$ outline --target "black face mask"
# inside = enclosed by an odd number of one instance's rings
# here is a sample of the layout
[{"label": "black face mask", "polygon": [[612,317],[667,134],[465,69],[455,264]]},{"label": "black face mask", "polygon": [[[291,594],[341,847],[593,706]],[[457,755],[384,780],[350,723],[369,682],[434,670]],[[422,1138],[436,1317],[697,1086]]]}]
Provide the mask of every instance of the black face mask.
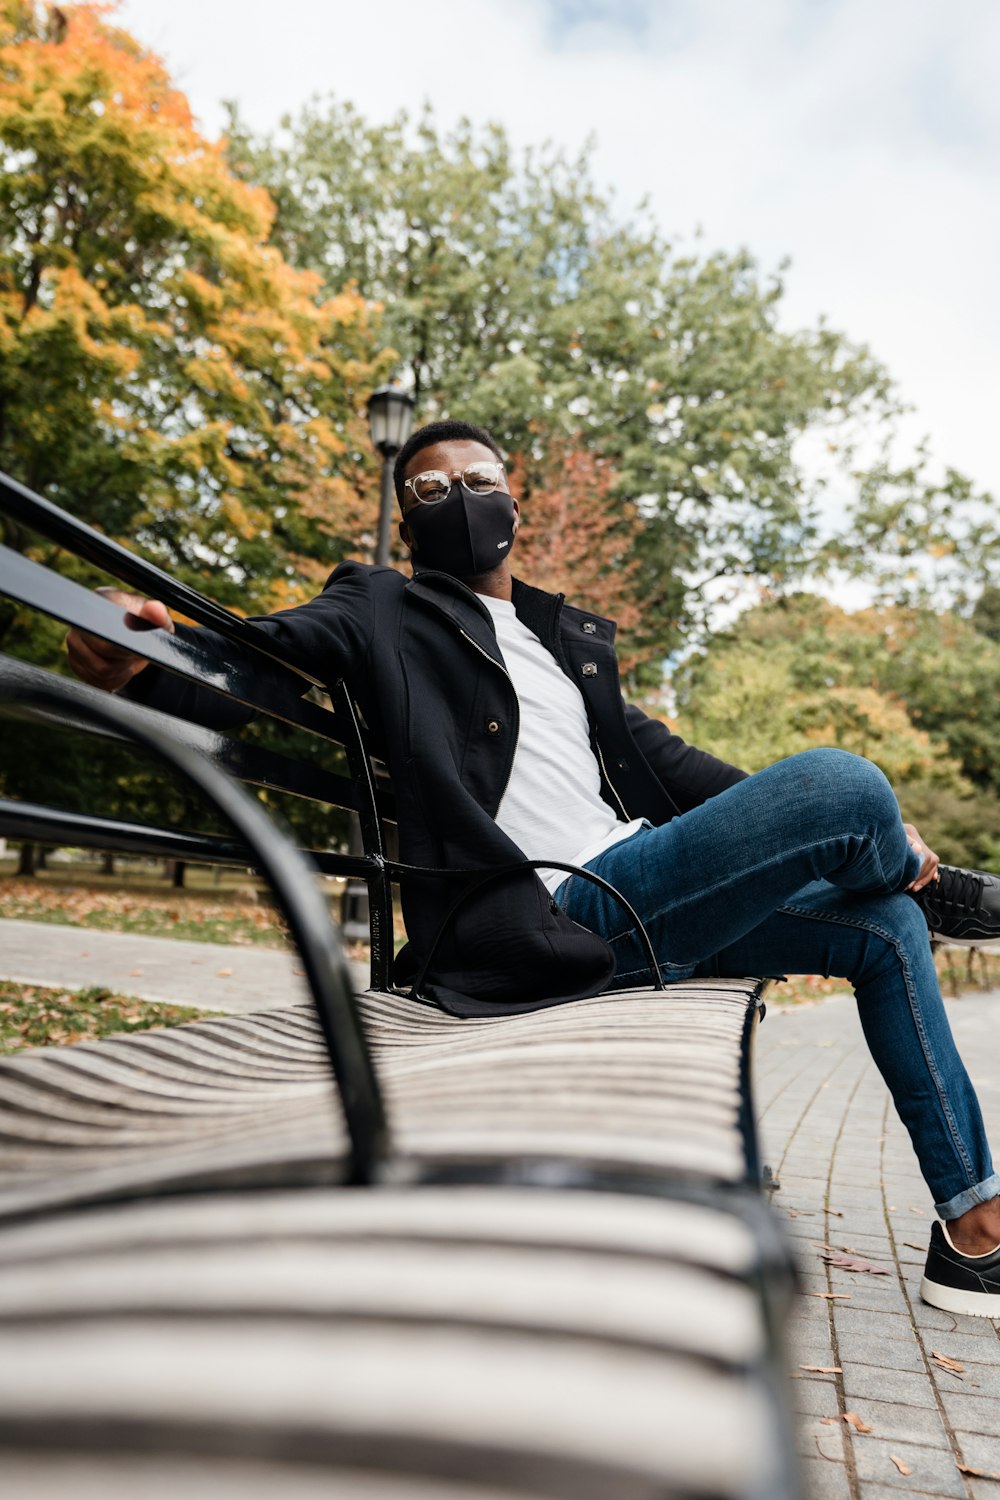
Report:
[{"label": "black face mask", "polygon": [[476,577],[492,571],[508,557],[514,541],[515,529],[514,501],[508,492],[496,490],[485,496],[476,494],[455,482],[445,498],[433,504],[417,505],[407,512],[405,519],[411,535],[414,565],[418,568],[434,569],[462,578]]}]

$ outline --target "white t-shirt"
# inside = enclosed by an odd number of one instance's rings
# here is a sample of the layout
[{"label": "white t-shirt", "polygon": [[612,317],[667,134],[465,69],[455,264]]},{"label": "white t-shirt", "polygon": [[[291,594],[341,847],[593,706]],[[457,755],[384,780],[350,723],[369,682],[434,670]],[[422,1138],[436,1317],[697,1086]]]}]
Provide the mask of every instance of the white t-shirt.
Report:
[{"label": "white t-shirt", "polygon": [[[495,819],[500,827],[529,859],[549,857],[583,865],[610,846],[631,835],[642,826],[642,820],[622,821],[600,795],[600,770],[590,742],[589,727],[582,695],[541,641],[518,619],[512,602],[479,595],[492,617],[500,650],[519,702],[520,728],[510,777]],[[539,875],[548,890],[553,893],[568,876],[566,872],[541,870]]]}]

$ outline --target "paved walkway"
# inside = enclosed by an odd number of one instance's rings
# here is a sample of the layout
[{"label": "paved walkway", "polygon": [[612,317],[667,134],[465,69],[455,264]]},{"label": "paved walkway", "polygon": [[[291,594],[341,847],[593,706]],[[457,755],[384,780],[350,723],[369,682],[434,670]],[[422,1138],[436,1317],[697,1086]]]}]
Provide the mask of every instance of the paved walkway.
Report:
[{"label": "paved walkway", "polygon": [[[792,1321],[794,1386],[810,1500],[888,1500],[904,1491],[914,1494],[1000,1500],[1000,1481],[963,1475],[957,1462],[1000,1474],[1000,1321],[954,1316],[927,1307],[919,1300],[919,1284],[933,1211],[908,1141],[863,1042],[853,1000],[845,997],[787,1010],[772,1005],[760,1033],[757,1092],[765,1155],[782,1182],[775,1199],[798,1249],[804,1284]],[[1000,1142],[1000,991],[947,1002],[958,1044],[975,1080],[994,1142]],[[847,1250],[888,1268],[888,1276],[829,1269],[821,1259],[824,1246]],[[837,1416],[854,1412],[872,1431],[856,1432]],[[960,1371],[941,1367],[936,1354],[958,1362]]]},{"label": "paved walkway", "polygon": [[[16,920],[0,920],[0,978],[26,983],[74,989],[97,986],[145,1000],[241,1014],[309,999],[299,961],[293,953],[250,946],[233,947]],[[352,964],[356,985],[367,988],[367,965]]]},{"label": "paved walkway", "polygon": [[[757,1097],[765,1155],[782,1182],[775,1201],[798,1248],[804,1288],[792,1318],[794,1388],[810,1500],[899,1500],[900,1492],[975,1500],[1000,1500],[1000,1481],[961,1474],[957,1462],[1000,1474],[1000,1321],[955,1317],[923,1306],[917,1295],[932,1209],[909,1145],[863,1042],[853,1000],[835,997],[814,1005],[784,1008],[772,1003],[758,1039]],[[296,1001],[305,993],[296,960],[289,954],[253,948],[232,948],[3,920],[0,924],[0,977],[63,986],[101,985],[138,996],[239,1013]],[[948,1002],[953,1028],[978,1088],[993,1139],[1000,1143],[1000,991]],[[825,1246],[854,1253],[888,1268],[888,1276],[827,1268],[821,1257]],[[853,1412],[872,1431],[859,1433],[839,1418]],[[935,1355],[959,1362],[961,1370],[942,1368]],[[357,984],[366,983],[364,967],[356,965]]]}]

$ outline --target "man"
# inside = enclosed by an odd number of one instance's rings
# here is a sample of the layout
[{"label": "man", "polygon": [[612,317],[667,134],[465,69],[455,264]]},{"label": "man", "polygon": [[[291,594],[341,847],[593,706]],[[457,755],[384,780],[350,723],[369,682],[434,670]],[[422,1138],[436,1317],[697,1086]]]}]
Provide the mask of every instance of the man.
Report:
[{"label": "man", "polygon": [[[458,889],[454,872],[516,866],[524,857],[585,865],[623,893],[650,932],[664,978],[822,972],[846,977],[854,983],[866,1038],[907,1128],[944,1225],[935,1225],[923,1292],[928,1301],[957,1312],[1000,1317],[1000,1190],[975,1093],[952,1041],[931,955],[928,931],[964,940],[1000,941],[1000,880],[944,867],[901,818],[890,787],[874,764],[841,751],[816,749],[749,776],[686,743],[621,699],[613,646],[614,624],[515,580],[508,563],[520,520],[496,443],[484,429],[447,421],[415,432],[398,456],[395,473],[401,537],[411,550],[415,577],[355,563],[339,566],[318,598],[258,623],[321,678],[347,677],[394,780],[403,861],[442,873],[413,877],[402,892],[409,944],[398,960],[397,980],[413,977]],[[512,872],[471,896],[439,943],[426,992],[458,1015],[498,1014],[577,998],[644,980],[643,953],[620,904],[585,878],[545,868]],[[218,699],[150,666],[140,657],[74,631],[67,640],[71,664],[84,680],[204,722],[219,723]],[[174,630],[162,604],[122,597],[146,624]],[[231,657],[233,646],[203,630],[198,639]]]}]

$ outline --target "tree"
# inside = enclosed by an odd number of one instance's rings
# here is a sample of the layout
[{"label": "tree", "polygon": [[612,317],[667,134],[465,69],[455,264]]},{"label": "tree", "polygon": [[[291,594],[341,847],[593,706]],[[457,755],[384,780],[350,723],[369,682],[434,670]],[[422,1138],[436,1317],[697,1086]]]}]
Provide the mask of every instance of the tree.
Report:
[{"label": "tree", "polygon": [[983,590],[976,602],[972,612],[971,619],[974,628],[992,641],[1000,643],[1000,586],[988,585]]},{"label": "tree", "polygon": [[828,544],[827,555],[840,569],[874,584],[878,602],[969,614],[979,598],[997,594],[1000,583],[1000,527],[996,502],[989,493],[977,489],[969,478],[949,466],[938,475],[925,443],[910,462],[896,467],[885,453],[869,470],[855,473],[857,496],[850,508],[844,530]]},{"label": "tree", "polygon": [[764,644],[748,641],[711,649],[677,678],[681,731],[707,749],[752,771],[807,749],[833,745],[876,761],[897,788],[916,781],[968,792],[959,764],[947,752],[947,748],[912,723],[902,703],[874,687],[839,683],[803,684],[799,671],[801,647],[791,642]]},{"label": "tree", "polygon": [[[375,309],[350,288],[326,297],[316,274],[293,268],[268,241],[275,209],[265,191],[242,181],[229,169],[223,149],[197,132],[186,101],[157,60],[92,4],[64,9],[20,0],[0,0],[0,467],[118,540],[122,540],[239,612],[264,611],[309,597],[377,509],[378,473],[364,427],[363,398],[386,372],[392,351],[378,353]],[[5,732],[0,750],[0,780],[7,795],[46,798],[71,786],[83,806],[197,827],[198,807],[155,772],[133,770],[66,742],[55,757],[17,754],[17,735]],[[0,601],[0,641],[5,651],[59,670],[63,629]],[[107,579],[8,526],[4,539],[89,584]]]},{"label": "tree", "polygon": [[221,148],[197,133],[183,95],[173,88],[160,62],[88,4],[64,10],[20,0],[4,0],[0,26],[0,466],[117,538],[128,538],[181,576],[240,609],[275,607],[309,594],[329,566],[335,538],[356,521],[337,514],[365,464],[359,406],[379,372],[369,307],[350,289],[323,300],[317,275],[294,269],[268,243],[274,209],[266,193],[232,174]]},{"label": "tree", "polygon": [[749,609],[729,632],[717,635],[702,653],[689,658],[675,671],[675,685],[681,733],[751,771],[813,745],[835,745],[873,759],[886,772],[908,817],[918,824],[931,845],[952,862],[1000,869],[1000,779],[992,752],[1000,726],[1000,647],[957,616],[903,608],[874,608],[849,614],[823,598],[802,594]]},{"label": "tree", "polygon": [[802,595],[748,612],[738,627],[740,635],[769,651],[781,644],[795,647],[794,680],[799,687],[823,690],[835,686],[854,691],[870,687],[899,701],[911,723],[926,732],[958,762],[963,776],[975,786],[1000,792],[1000,770],[995,751],[1000,729],[1000,646],[952,612],[938,613],[925,608],[877,607],[848,614],[825,599]]},{"label": "tree", "polygon": [[521,525],[518,533],[515,572],[526,581],[553,592],[569,591],[574,605],[616,618],[619,628],[619,659],[625,672],[637,662],[634,641],[641,613],[632,595],[632,584],[639,565],[633,546],[641,524],[634,507],[613,498],[616,476],[608,463],[581,448],[554,440],[540,461],[518,460],[509,473],[511,488],[521,501]]},{"label": "tree", "polygon": [[728,581],[754,577],[782,583],[805,569],[815,541],[814,498],[797,455],[796,440],[817,421],[845,431],[854,415],[879,420],[891,407],[887,379],[871,358],[825,327],[798,333],[780,327],[782,282],[763,277],[748,255],[680,255],[664,242],[643,211],[624,223],[592,182],[587,151],[575,160],[547,145],[517,157],[499,126],[478,131],[466,122],[442,136],[429,111],[413,126],[404,114],[387,126],[370,125],[348,104],[311,105],[272,138],[255,138],[233,112],[230,159],[245,179],[266,184],[278,207],[271,238],[289,260],[320,274],[332,294],[352,286],[384,305],[384,328],[426,419],[447,413],[483,422],[529,469],[556,439],[586,450],[615,469],[614,499],[643,522],[635,540],[636,569],[624,583],[626,599],[642,603],[634,644],[651,680],[659,679],[661,658],[705,617],[714,593]]}]

